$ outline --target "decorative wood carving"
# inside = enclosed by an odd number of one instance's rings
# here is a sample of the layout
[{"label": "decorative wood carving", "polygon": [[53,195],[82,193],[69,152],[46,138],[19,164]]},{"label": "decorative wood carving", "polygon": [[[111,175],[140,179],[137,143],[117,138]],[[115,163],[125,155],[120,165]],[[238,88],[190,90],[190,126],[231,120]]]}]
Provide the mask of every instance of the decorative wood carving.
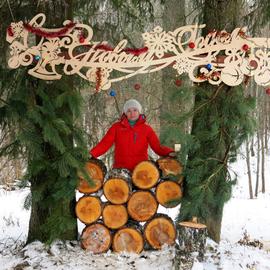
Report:
[{"label": "decorative wood carving", "polygon": [[[180,27],[173,31],[166,32],[159,26],[155,27],[153,31],[143,33],[142,37],[147,50],[139,54],[130,53],[126,48],[127,40],[122,40],[111,50],[103,50],[101,45],[106,46],[107,42],[92,42],[93,31],[90,26],[78,23],[62,35],[58,37],[41,37],[37,45],[33,34],[28,31],[21,22],[11,24],[12,35],[7,31],[7,40],[10,44],[10,58],[8,62],[9,67],[14,69],[20,66],[31,66],[28,72],[33,76],[45,80],[59,80],[63,74],[70,75],[76,74],[89,81],[95,83],[97,79],[97,70],[101,71],[98,80],[101,89],[106,90],[110,88],[112,83],[118,81],[132,77],[138,74],[154,72],[169,66],[173,67],[179,75],[186,73],[193,82],[200,82],[207,81],[215,86],[222,82],[231,86],[239,85],[243,80],[245,76],[254,76],[255,82],[259,85],[265,86],[270,85],[270,38],[252,38],[245,35],[245,28],[236,28],[232,33],[214,31],[206,35],[206,37],[199,36],[200,31],[206,25],[190,25]],[[48,32],[58,30],[43,28],[46,18],[44,14],[38,14],[27,24]],[[65,21],[62,26],[67,26],[71,21]],[[82,32],[84,39],[80,39]]]}]

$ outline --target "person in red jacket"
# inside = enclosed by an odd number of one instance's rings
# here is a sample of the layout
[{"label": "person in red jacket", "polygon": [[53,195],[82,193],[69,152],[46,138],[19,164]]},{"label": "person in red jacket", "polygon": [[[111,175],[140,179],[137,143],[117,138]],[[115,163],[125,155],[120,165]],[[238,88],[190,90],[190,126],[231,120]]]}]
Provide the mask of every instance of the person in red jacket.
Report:
[{"label": "person in red jacket", "polygon": [[90,150],[90,154],[95,158],[99,157],[109,150],[110,147],[114,144],[115,148],[114,153],[114,161],[113,168],[125,168],[132,171],[136,165],[142,161],[148,160],[148,146],[150,146],[154,152],[160,156],[168,156],[175,157],[175,153],[174,150],[168,147],[161,145],[157,136],[153,129],[146,122],[146,118],[144,114],[142,114],[142,106],[136,99],[129,99],[124,105],[123,110],[123,114],[120,120],[112,125],[105,135],[97,145]]}]

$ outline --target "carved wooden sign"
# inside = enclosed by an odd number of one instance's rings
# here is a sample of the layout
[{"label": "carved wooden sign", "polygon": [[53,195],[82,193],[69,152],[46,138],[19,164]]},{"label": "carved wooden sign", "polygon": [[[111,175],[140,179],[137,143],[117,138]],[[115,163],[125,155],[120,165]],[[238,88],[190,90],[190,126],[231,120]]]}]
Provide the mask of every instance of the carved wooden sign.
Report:
[{"label": "carved wooden sign", "polygon": [[[11,24],[10,29],[7,33],[7,40],[10,44],[10,57],[8,63],[9,67],[14,69],[20,66],[31,66],[28,72],[33,76],[45,80],[57,80],[61,78],[61,74],[72,75],[76,74],[89,81],[96,83],[98,70],[100,89],[106,90],[110,88],[112,83],[140,74],[154,72],[171,65],[178,75],[186,73],[193,82],[200,82],[207,81],[215,86],[222,82],[231,86],[239,85],[243,80],[245,76],[254,76],[255,82],[259,85],[266,86],[270,85],[270,39],[264,38],[251,38],[245,35],[245,28],[236,28],[232,33],[214,31],[203,37],[198,35],[200,30],[206,25],[190,25],[180,27],[173,31],[166,32],[159,26],[155,27],[153,31],[143,33],[142,36],[146,49],[133,54],[126,48],[128,40],[122,40],[113,49],[108,49],[107,42],[92,42],[93,32],[90,26],[78,23],[68,28],[70,21],[66,21],[62,24],[68,31],[62,31],[58,29],[49,29],[43,28],[46,18],[44,14],[38,14],[28,23],[28,28],[21,22]],[[49,33],[58,30],[59,35],[41,37],[36,45],[35,33],[45,31]],[[38,31],[29,31],[29,25]]]}]

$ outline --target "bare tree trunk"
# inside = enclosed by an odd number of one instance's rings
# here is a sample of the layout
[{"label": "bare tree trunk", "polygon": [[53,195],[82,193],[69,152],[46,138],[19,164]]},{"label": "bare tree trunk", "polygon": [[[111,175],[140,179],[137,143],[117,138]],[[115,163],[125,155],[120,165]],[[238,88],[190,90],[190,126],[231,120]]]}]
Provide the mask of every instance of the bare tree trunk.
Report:
[{"label": "bare tree trunk", "polygon": [[[251,81],[251,83],[249,87],[248,86],[249,94],[250,95],[256,98],[257,93],[257,89],[256,85],[254,81]],[[253,157],[255,156],[254,143],[254,135],[251,140],[250,148],[251,156]],[[256,114],[256,110],[255,109],[252,113],[252,114],[254,118]]]},{"label": "bare tree trunk", "polygon": [[255,156],[254,145],[254,137],[252,137],[250,145],[250,153],[253,158]]},{"label": "bare tree trunk", "polygon": [[264,116],[263,114],[264,120],[264,143],[266,151],[267,151],[268,147],[268,115],[269,111],[268,110],[269,104],[268,99],[264,99]]},{"label": "bare tree trunk", "polygon": [[260,174],[260,140],[259,131],[257,131],[257,162],[256,177],[255,193],[255,197],[259,196],[258,195],[259,182]]},{"label": "bare tree trunk", "polygon": [[261,173],[262,189],[262,193],[265,193],[265,146],[266,120],[266,113],[267,115],[266,108],[266,100],[264,96],[262,95],[261,94],[260,102],[260,106],[259,111],[260,115],[259,120],[259,130],[261,145]]},{"label": "bare tree trunk", "polygon": [[261,167],[262,187],[262,193],[265,193],[265,154],[264,137],[263,131],[262,129],[261,138],[261,156],[262,154]]},{"label": "bare tree trunk", "polygon": [[252,180],[251,174],[250,163],[250,157],[249,144],[247,139],[246,144],[246,159],[247,167],[248,177],[249,191],[249,195],[250,199],[253,199],[253,195]]}]

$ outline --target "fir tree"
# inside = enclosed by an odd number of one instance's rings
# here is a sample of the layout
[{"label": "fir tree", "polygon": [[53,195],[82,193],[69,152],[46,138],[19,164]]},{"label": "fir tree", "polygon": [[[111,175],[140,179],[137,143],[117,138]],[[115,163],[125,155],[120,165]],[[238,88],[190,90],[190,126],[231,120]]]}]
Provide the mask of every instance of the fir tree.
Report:
[{"label": "fir tree", "polygon": [[[27,69],[6,70],[4,62],[0,69],[1,93],[0,122],[2,130],[12,129],[15,133],[14,139],[8,141],[1,149],[0,155],[7,155],[15,157],[22,153],[27,162],[27,170],[24,179],[31,183],[31,193],[25,203],[26,207],[31,205],[31,214],[27,242],[38,240],[49,243],[55,239],[77,239],[77,223],[74,210],[75,202],[75,191],[78,179],[77,171],[83,168],[88,156],[84,135],[84,132],[78,124],[81,116],[82,99],[78,82],[74,82],[74,78],[63,76],[61,81],[48,82],[36,79],[27,74]],[[46,14],[50,25],[61,25],[65,17],[72,20],[72,10],[69,1],[56,2],[57,7],[53,12]],[[41,3],[39,7],[42,12],[51,8],[50,2],[45,8],[46,3]],[[36,14],[28,14],[30,19]]]},{"label": "fir tree", "polygon": [[[184,196],[182,200],[181,209],[177,219],[179,221],[191,219],[194,216],[198,217],[200,221],[207,225],[210,237],[216,241],[219,241],[223,208],[225,202],[230,198],[232,185],[235,183],[235,177],[231,176],[228,166],[236,157],[237,150],[243,141],[254,130],[254,121],[251,117],[250,111],[255,107],[255,102],[253,98],[245,96],[243,87],[231,87],[221,84],[218,86],[213,86],[206,83],[202,83],[194,88],[194,106],[189,113],[169,115],[164,117],[176,128],[167,128],[168,131],[166,141],[170,139],[182,143],[182,150],[180,156],[181,161],[185,164],[184,174],[185,178],[184,183]],[[239,16],[237,16],[237,12],[241,5],[240,1],[223,1],[209,0],[204,3],[199,17],[203,17],[202,23],[206,23],[206,28],[203,29],[202,36],[206,35],[211,29],[225,29],[231,32],[239,23]],[[188,121],[190,128],[190,134],[182,131],[184,124]],[[183,97],[187,97],[187,90],[184,86],[181,90]],[[177,101],[175,97],[180,96],[181,98],[181,93],[177,93],[173,99]]]},{"label": "fir tree", "polygon": [[[16,130],[15,139],[4,146],[1,150],[2,155],[11,154],[15,156],[22,152],[27,160],[28,165],[25,179],[31,182],[31,216],[29,229],[28,242],[38,239],[44,242],[58,238],[63,239],[77,239],[76,219],[74,215],[75,193],[78,179],[77,171],[83,167],[88,155],[83,132],[76,123],[76,119],[80,116],[81,98],[80,92],[76,89],[66,80],[59,81],[49,84],[43,81],[37,81],[26,74],[26,70],[19,70],[6,72],[2,69],[1,76],[3,94],[6,98],[0,109],[2,129],[10,126]],[[16,85],[14,82],[16,77]]]},{"label": "fir tree", "polygon": [[[165,131],[167,141],[179,141],[182,145],[181,153],[178,158],[185,164],[184,174],[185,178],[184,185],[184,196],[181,202],[181,210],[176,221],[188,220],[195,216],[199,218],[201,222],[207,223],[210,235],[216,240],[218,240],[220,231],[216,234],[216,220],[221,220],[224,203],[231,197],[232,184],[235,184],[235,177],[229,169],[229,163],[236,160],[237,151],[244,140],[253,132],[255,125],[250,113],[255,106],[255,102],[254,98],[245,96],[244,90],[241,86],[232,88],[222,84],[218,87],[209,86],[204,83],[205,87],[197,86],[189,89],[185,87],[172,95],[172,100],[177,101],[177,96],[181,99],[189,97],[193,88],[196,97],[194,108],[187,113],[180,115],[169,115],[164,116],[170,125]],[[193,119],[191,135],[181,132],[181,128],[189,119]]]}]

